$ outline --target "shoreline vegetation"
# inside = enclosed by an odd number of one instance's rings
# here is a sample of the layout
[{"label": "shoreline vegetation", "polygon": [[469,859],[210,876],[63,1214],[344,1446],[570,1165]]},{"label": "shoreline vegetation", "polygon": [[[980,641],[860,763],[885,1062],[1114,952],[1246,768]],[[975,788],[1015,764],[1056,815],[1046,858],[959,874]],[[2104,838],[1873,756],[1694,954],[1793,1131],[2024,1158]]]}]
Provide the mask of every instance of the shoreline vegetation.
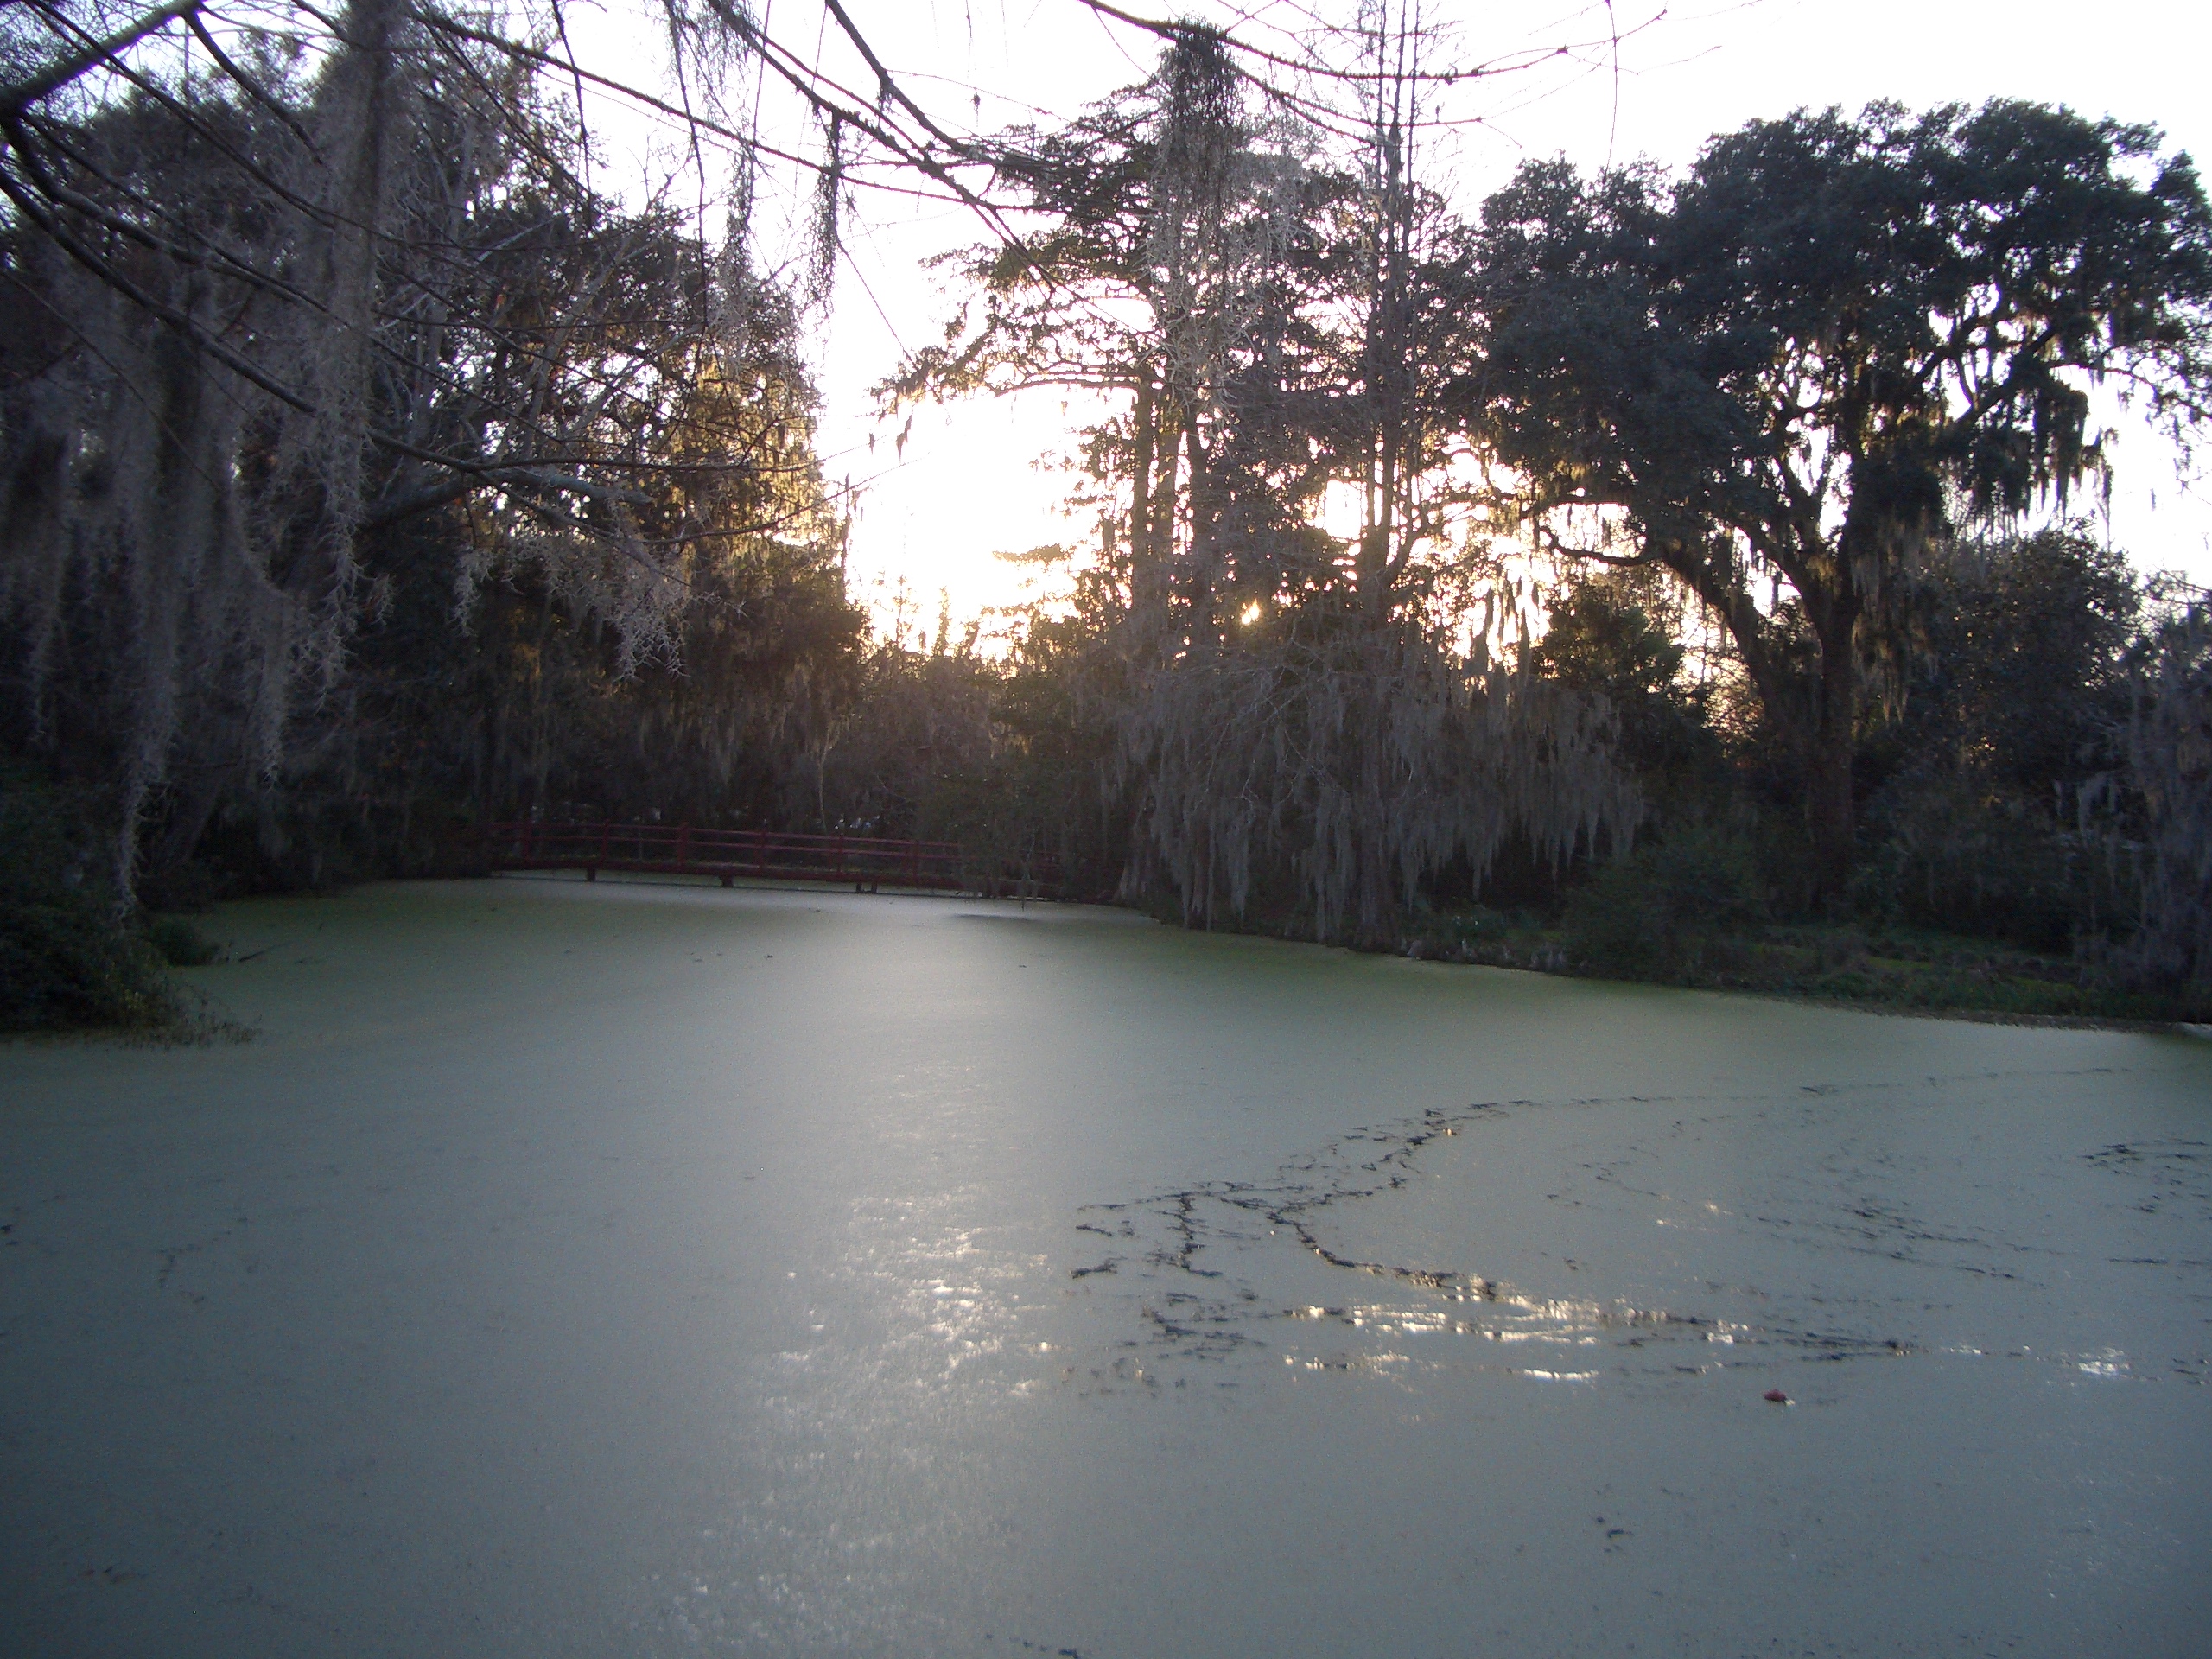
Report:
[{"label": "shoreline vegetation", "polygon": [[[1927,929],[1812,921],[1760,925],[1731,932],[1707,929],[1675,943],[1664,959],[1627,962],[1576,953],[1589,944],[1571,918],[1548,919],[1527,911],[1501,912],[1478,906],[1465,910],[1426,912],[1409,918],[1405,936],[1395,942],[1352,949],[1444,965],[1485,966],[1565,977],[1729,993],[1862,1011],[2056,1027],[2135,1030],[2212,1035],[2212,995],[2133,988],[2071,957],[2020,949],[1999,940]],[[1312,941],[1295,928],[1251,925],[1229,930],[1295,943]],[[1172,926],[1178,918],[1154,907],[1148,912]]]},{"label": "shoreline vegetation", "polygon": [[2212,1001],[2083,982],[2079,964],[1980,938],[1908,930],[1885,933],[1848,924],[1777,926],[1739,936],[1711,936],[1700,960],[1649,973],[1611,972],[1566,959],[1570,937],[1565,929],[1485,918],[1441,918],[1409,941],[1401,952],[1412,959],[1516,968],[1584,977],[1735,993],[1867,1011],[2058,1027],[2153,1030],[2202,1026],[2212,1020]]},{"label": "shoreline vegetation", "polygon": [[[1672,943],[1665,960],[1597,959],[1576,919],[1474,907],[1455,912],[1428,911],[1410,918],[1405,936],[1392,944],[1349,947],[1358,952],[1449,966],[1482,966],[1572,978],[1726,993],[1862,1012],[2052,1028],[2126,1030],[2212,1038],[2212,998],[2149,993],[2100,979],[2073,958],[2019,949],[1991,939],[1916,928],[1808,922],[1763,925],[1735,931],[1699,930]],[[0,1045],[118,1042],[162,1046],[251,1041],[257,1033],[226,1011],[213,988],[182,983],[166,969],[223,968],[234,960],[206,917],[155,915],[118,944],[105,923],[93,931],[119,967],[66,1018],[23,1019],[19,1009],[0,1029]],[[1311,944],[1310,934],[1248,923],[1221,931]],[[1126,906],[1171,926],[1180,918],[1155,906]]]}]

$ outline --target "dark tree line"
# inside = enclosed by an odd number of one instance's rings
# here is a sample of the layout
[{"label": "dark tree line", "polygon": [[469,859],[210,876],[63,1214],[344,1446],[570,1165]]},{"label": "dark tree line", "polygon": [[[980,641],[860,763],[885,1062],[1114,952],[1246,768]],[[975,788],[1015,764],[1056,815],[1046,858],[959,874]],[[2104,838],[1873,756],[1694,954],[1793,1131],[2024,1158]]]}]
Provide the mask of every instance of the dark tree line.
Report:
[{"label": "dark tree line", "polygon": [[[400,0],[358,0],[309,32],[243,29],[195,4],[141,10],[42,0],[0,22],[0,735],[24,881],[4,975],[19,1019],[74,922],[232,890],[462,867],[467,824],[520,815],[850,828],[961,840],[975,868],[1224,924],[1389,946],[1456,906],[1565,913],[1590,965],[1632,969],[1713,928],[1820,916],[1988,934],[2134,983],[2202,986],[2209,973],[2207,626],[2202,595],[2142,582],[2078,528],[2028,531],[2103,474],[2092,390],[2113,385],[2185,440],[2212,386],[2212,218],[2191,166],[2146,130],[2037,105],[1798,114],[1713,139],[1686,175],[1532,162],[1469,220],[1422,178],[1446,74],[1387,7],[1348,35],[1351,57],[1290,84],[1210,28],[1162,22],[1157,72],[1065,126],[967,138],[938,127],[833,7],[881,82],[872,104],[807,71],[741,7],[666,10],[694,124],[747,166],[764,141],[731,124],[712,86],[739,59],[786,80],[823,128],[813,265],[770,275],[740,213],[722,235],[670,199],[605,194],[551,38]],[[1105,410],[1082,438],[1096,544],[1029,555],[1073,572],[1073,601],[1018,618],[1009,655],[871,637],[842,579],[842,511],[814,452],[803,318],[834,261],[843,192],[864,162],[968,204],[986,228],[954,326],[886,382],[898,403],[1057,385]],[[129,975],[95,950],[78,980]]]},{"label": "dark tree line", "polygon": [[[1007,134],[994,156],[1001,181],[1027,195],[1024,243],[982,251],[960,324],[887,388],[894,398],[1063,385],[1116,400],[1087,449],[1101,532],[1094,658],[1113,664],[1124,895],[1161,892],[1190,919],[1258,914],[1323,938],[1399,938],[1422,906],[1498,890],[1557,896],[1599,856],[1717,834],[1751,850],[1702,885],[1756,887],[1747,914],[1911,921],[2201,977],[2203,958],[2148,941],[2202,929],[2202,811],[2175,732],[2202,730],[2200,600],[2170,583],[2149,592],[2076,527],[2030,533],[2106,476],[2093,391],[2112,387],[2184,444],[2202,424],[2212,377],[2212,219],[2192,165],[2148,130],[2037,105],[1797,114],[1715,138],[1679,179],[1645,163],[1584,177],[1563,162],[1532,162],[1466,222],[1419,182],[1419,42],[1379,29],[1360,123],[1334,134],[1244,92],[1218,38],[1192,29],[1172,39],[1156,76],[1064,129]],[[1541,578],[1550,632],[1518,646],[1506,621]]]},{"label": "dark tree line", "polygon": [[758,271],[741,232],[718,245],[673,206],[612,198],[589,183],[588,135],[511,41],[393,0],[357,0],[315,36],[215,29],[196,7],[166,7],[127,26],[188,24],[199,69],[124,53],[98,6],[17,9],[2,41],[14,81],[0,99],[3,398],[8,746],[79,796],[106,833],[105,884],[125,904],[143,882],[156,893],[219,848],[238,879],[304,879],[420,861],[416,817],[543,809],[563,796],[628,804],[677,791],[682,804],[776,799],[793,714],[832,696],[861,629],[836,575],[842,528],[811,449],[813,402],[792,296]]}]

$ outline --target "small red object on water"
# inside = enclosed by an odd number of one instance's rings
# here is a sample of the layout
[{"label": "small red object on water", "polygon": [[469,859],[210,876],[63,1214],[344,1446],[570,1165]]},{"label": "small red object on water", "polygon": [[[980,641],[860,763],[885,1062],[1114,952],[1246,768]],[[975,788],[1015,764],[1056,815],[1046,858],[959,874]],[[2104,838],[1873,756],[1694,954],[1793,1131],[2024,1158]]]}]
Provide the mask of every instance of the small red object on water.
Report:
[{"label": "small red object on water", "polygon": [[1778,1389],[1767,1390],[1763,1397],[1767,1402],[1786,1405],[1792,1403],[1786,1393]]}]

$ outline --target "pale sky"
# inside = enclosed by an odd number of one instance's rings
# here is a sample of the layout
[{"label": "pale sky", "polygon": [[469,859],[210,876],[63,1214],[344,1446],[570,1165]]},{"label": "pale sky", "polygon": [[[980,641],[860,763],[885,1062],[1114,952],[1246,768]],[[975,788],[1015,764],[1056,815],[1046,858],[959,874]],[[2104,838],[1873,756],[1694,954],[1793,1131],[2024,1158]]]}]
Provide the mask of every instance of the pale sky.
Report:
[{"label": "pale sky", "polygon": [[[1891,99],[1911,107],[2020,96],[2162,126],[2171,145],[2212,158],[2212,124],[2202,70],[2212,33],[2200,8],[2160,0],[2112,0],[2091,9],[2038,0],[1751,0],[1664,9],[1649,0],[1547,11],[1462,0],[1430,0],[1424,20],[1452,26],[1462,61],[1624,32],[1616,74],[1606,50],[1470,86],[1451,112],[1484,118],[1439,159],[1454,198],[1469,212],[1524,158],[1562,153],[1586,168],[1642,156],[1679,168],[1710,134],[1796,108]],[[862,193],[817,353],[825,404],[821,437],[831,478],[860,485],[850,563],[857,596],[883,594],[903,577],[923,618],[933,623],[944,588],[957,618],[1014,598],[1022,571],[990,556],[1090,535],[1058,511],[1066,480],[1038,462],[1068,445],[1062,402],[1050,394],[919,414],[901,458],[874,419],[868,389],[893,369],[903,349],[938,339],[953,303],[924,260],[981,238],[963,210]],[[1065,115],[1145,74],[1158,43],[1067,0],[848,0],[848,10],[912,94],[950,127],[972,130]],[[2212,582],[2212,486],[2183,487],[2171,454],[2146,433],[2129,432],[2120,445],[2111,533],[2145,568],[2180,568]],[[1128,10],[1234,22],[1239,35],[1257,40],[1353,8],[1349,0],[1250,0],[1242,7],[1123,0]],[[766,15],[776,36],[796,47],[820,39],[823,67],[858,87],[874,79],[818,18],[820,0],[774,0]]]}]

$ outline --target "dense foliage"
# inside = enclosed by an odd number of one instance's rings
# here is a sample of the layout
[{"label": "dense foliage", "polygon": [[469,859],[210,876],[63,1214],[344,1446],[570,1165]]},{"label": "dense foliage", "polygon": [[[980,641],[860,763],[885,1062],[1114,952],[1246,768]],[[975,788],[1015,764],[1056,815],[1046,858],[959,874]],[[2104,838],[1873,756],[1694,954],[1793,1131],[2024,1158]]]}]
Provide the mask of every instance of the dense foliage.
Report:
[{"label": "dense foliage", "polygon": [[[2032,105],[1796,114],[1713,139],[1686,176],[1532,162],[1471,222],[1422,180],[1421,42],[1383,8],[1357,31],[1348,122],[1263,92],[1218,31],[1168,24],[1157,73],[1065,126],[904,149],[893,118],[922,120],[887,70],[874,111],[809,90],[827,134],[814,267],[764,276],[741,213],[716,238],[696,212],[594,188],[589,142],[532,44],[432,7],[353,0],[315,40],[207,29],[196,7],[118,10],[45,0],[0,22],[0,747],[10,766],[5,1020],[18,1025],[166,1018],[156,959],[200,949],[148,914],[229,892],[468,867],[467,826],[495,818],[644,818],[956,839],[973,883],[1142,904],[1188,923],[1707,983],[1762,983],[1801,958],[1847,991],[1875,955],[1948,971],[1985,942],[2045,976],[2036,1009],[2107,993],[2171,1011],[2212,995],[2206,604],[2054,516],[2107,465],[2088,392],[2113,378],[2184,438],[2212,404],[2212,216],[2191,167],[2146,130]],[[925,645],[871,636],[842,575],[845,521],[815,454],[803,310],[825,291],[850,134],[984,213],[959,316],[885,382],[886,404],[1058,385],[1105,410],[1080,439],[1096,543],[1018,556],[1067,574],[1067,594],[1014,618],[996,653],[943,617]],[[766,48],[747,12],[667,10],[692,68]],[[185,73],[129,49],[181,20],[222,73]]]},{"label": "dense foliage", "polygon": [[98,865],[89,862],[72,804],[33,780],[0,775],[0,1032],[101,1027],[134,1029],[175,1027],[187,1009],[164,976],[160,950],[119,921]]},{"label": "dense foliage", "polygon": [[[791,297],[755,272],[741,231],[718,246],[669,206],[619,200],[592,188],[588,137],[495,36],[385,0],[355,0],[312,54],[298,41],[193,29],[227,73],[207,77],[83,54],[61,66],[117,69],[104,95],[36,98],[36,72],[9,93],[32,105],[7,124],[0,270],[13,299],[0,313],[0,741],[86,799],[107,842],[104,883],[118,902],[435,865],[454,823],[588,801],[604,811],[769,812],[853,664],[861,625],[837,576],[842,531],[811,451],[812,402]],[[0,24],[8,61],[26,70],[104,21],[98,9],[52,6]]]},{"label": "dense foliage", "polygon": [[[1961,519],[2013,518],[2069,490],[2102,461],[2088,389],[2110,376],[2136,387],[2154,417],[2183,429],[2212,409],[2206,318],[2212,303],[2212,215],[2187,157],[2158,158],[2155,133],[2044,106],[2003,101],[1912,118],[1896,107],[1796,114],[1713,139],[1682,181],[1631,168],[1585,180],[1560,162],[1534,163],[1485,205],[1469,259],[1468,295],[1484,321],[1465,391],[1468,424],[1516,473],[1537,534],[1562,550],[1656,563],[1695,593],[1725,628],[1770,722],[1800,757],[1818,888],[1840,895],[1853,856],[1854,759],[1869,668],[1896,654],[1918,582]],[[1780,579],[1794,598],[1788,608],[1759,606],[1760,589]],[[1793,661],[1794,632],[1810,645],[1808,662]]]}]

